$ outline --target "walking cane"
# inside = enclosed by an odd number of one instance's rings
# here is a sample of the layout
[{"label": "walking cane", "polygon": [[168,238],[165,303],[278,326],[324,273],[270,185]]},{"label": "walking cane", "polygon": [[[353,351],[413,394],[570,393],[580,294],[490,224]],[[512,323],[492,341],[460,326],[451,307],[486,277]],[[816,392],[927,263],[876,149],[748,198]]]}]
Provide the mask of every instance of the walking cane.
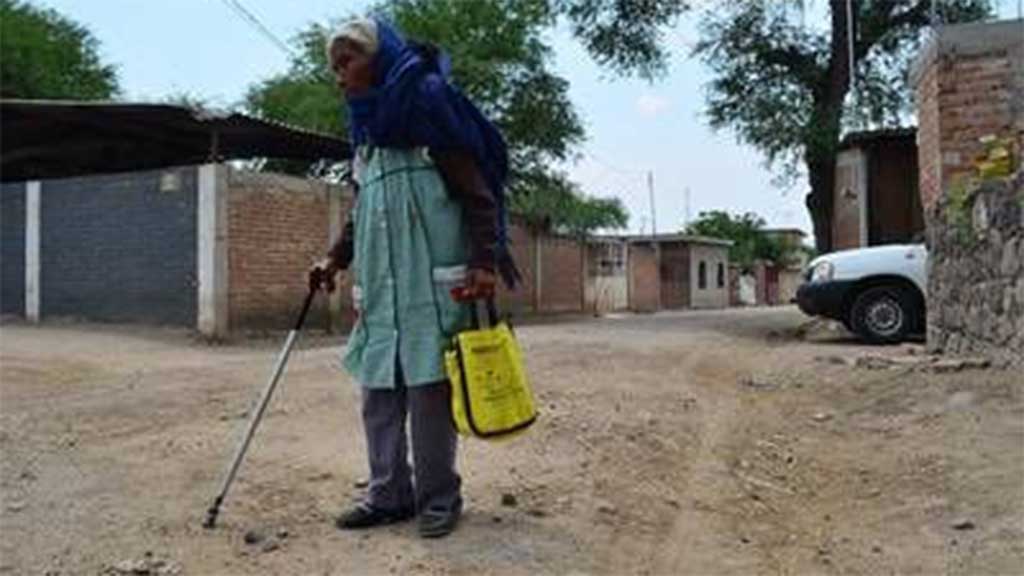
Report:
[{"label": "walking cane", "polygon": [[207,515],[202,527],[209,529],[214,528],[220,508],[236,475],[258,425],[262,418],[287,362],[298,333],[301,329],[315,295],[321,283],[324,279],[318,268],[310,277],[309,290],[294,328],[289,333],[275,364],[270,380],[264,390],[257,406],[250,418],[234,457],[227,470],[220,491],[207,511]]}]

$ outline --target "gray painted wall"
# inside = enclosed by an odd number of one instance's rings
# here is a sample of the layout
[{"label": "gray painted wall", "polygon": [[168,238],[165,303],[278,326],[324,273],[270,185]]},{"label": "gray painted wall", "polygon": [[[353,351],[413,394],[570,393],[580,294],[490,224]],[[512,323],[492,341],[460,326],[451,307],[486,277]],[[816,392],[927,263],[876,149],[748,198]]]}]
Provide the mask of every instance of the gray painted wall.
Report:
[{"label": "gray painted wall", "polygon": [[25,208],[26,188],[25,183],[0,184],[0,313],[24,315],[25,275]]},{"label": "gray painted wall", "polygon": [[41,229],[40,250],[41,316],[68,316],[98,321],[135,322],[194,326],[196,321],[196,242],[197,172],[195,166],[169,170],[43,181],[41,195]]}]

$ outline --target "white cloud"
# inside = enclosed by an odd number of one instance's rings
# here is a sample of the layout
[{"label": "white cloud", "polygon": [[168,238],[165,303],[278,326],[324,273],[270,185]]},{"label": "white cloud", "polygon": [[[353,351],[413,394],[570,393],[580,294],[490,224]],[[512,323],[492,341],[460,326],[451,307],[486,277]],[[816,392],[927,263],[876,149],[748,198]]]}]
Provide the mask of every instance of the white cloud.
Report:
[{"label": "white cloud", "polygon": [[653,93],[644,93],[638,97],[635,103],[635,107],[638,113],[642,116],[650,118],[658,116],[667,111],[670,107],[671,103],[669,99]]}]

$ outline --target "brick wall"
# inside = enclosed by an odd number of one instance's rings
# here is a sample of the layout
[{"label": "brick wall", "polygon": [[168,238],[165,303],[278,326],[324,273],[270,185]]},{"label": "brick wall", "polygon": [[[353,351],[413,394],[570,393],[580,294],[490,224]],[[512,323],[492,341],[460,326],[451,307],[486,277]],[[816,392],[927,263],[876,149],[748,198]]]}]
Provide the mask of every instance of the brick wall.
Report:
[{"label": "brick wall", "polygon": [[[1024,20],[945,27],[932,40],[915,66],[918,114],[922,122],[919,132],[919,165],[922,203],[926,217],[929,254],[928,304],[928,347],[935,351],[982,353],[1013,363],[1024,364],[1024,171],[1020,167],[1020,154],[1024,147]],[[982,148],[979,138],[991,135],[1016,141],[1016,176],[976,181],[958,190],[967,191],[954,202],[950,197],[953,180],[975,172],[972,161]]]},{"label": "brick wall", "polygon": [[25,307],[25,221],[26,183],[13,183],[0,185],[0,248],[0,311],[4,314],[24,315]]},{"label": "brick wall", "polygon": [[541,255],[541,273],[542,277],[540,307],[540,312],[577,312],[582,310],[584,275],[583,265],[584,259],[583,245],[574,239],[552,236],[542,236],[539,240]]},{"label": "brick wall", "polygon": [[197,171],[193,166],[162,171],[140,172],[43,181],[40,193],[40,311],[42,316],[68,316],[100,321],[137,322],[192,326],[196,319],[196,231]]},{"label": "brick wall", "polygon": [[926,212],[934,206],[938,199],[942,179],[939,124],[938,91],[938,67],[933,63],[929,63],[922,70],[917,84],[916,101],[918,124],[917,138],[918,148],[919,192],[923,209]]},{"label": "brick wall", "polygon": [[529,229],[521,225],[512,225],[509,230],[510,250],[522,277],[521,284],[516,290],[509,291],[499,282],[498,304],[501,309],[514,315],[521,315],[529,313],[535,309],[536,286],[535,275],[536,244],[533,235]]},{"label": "brick wall", "polygon": [[919,171],[922,205],[926,213],[933,208],[952,178],[970,170],[972,160],[983,148],[979,140],[984,136],[993,135],[1015,137],[1019,151],[1024,145],[1024,67],[1019,60],[1024,29],[1024,20],[944,27],[924,51],[915,69],[919,123]]},{"label": "brick wall", "polygon": [[[233,328],[282,328],[289,327],[307,291],[306,274],[310,265],[324,256],[330,244],[328,187],[325,183],[275,174],[240,172],[231,172],[228,182],[228,289],[229,325]],[[328,316],[325,298],[317,298],[307,320],[309,326],[322,328],[327,326]],[[347,281],[341,288],[342,309],[347,324],[351,322],[350,287]],[[350,209],[351,197],[346,195],[340,222],[344,222]]]},{"label": "brick wall", "polygon": [[657,255],[655,247],[650,244],[630,244],[629,249],[628,265],[629,273],[629,291],[630,309],[636,312],[649,312],[658,311],[660,304],[660,274]]}]

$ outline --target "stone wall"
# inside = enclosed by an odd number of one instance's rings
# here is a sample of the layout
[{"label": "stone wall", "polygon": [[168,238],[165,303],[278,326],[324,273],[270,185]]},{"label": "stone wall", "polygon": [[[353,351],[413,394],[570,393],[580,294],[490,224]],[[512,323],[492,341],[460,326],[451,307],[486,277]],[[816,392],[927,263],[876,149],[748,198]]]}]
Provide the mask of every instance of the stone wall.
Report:
[{"label": "stone wall", "polygon": [[[1024,176],[1020,170],[1020,157],[1024,144],[1024,20],[943,27],[922,52],[914,72],[917,90],[920,190],[927,226],[929,255],[928,342],[931,350],[955,353],[980,353],[1011,362],[1024,363]],[[1008,169],[986,174],[979,156],[987,151],[985,140],[997,138],[1013,157]]]},{"label": "stone wall", "polygon": [[[962,226],[947,225],[944,221],[933,221],[927,230],[930,254],[928,329],[928,343],[931,350],[955,353],[984,353],[997,359],[1017,363],[1024,362],[1024,176],[1019,175],[1015,180],[985,182],[972,194],[969,221]],[[948,202],[940,202],[940,208],[949,210]]]}]

